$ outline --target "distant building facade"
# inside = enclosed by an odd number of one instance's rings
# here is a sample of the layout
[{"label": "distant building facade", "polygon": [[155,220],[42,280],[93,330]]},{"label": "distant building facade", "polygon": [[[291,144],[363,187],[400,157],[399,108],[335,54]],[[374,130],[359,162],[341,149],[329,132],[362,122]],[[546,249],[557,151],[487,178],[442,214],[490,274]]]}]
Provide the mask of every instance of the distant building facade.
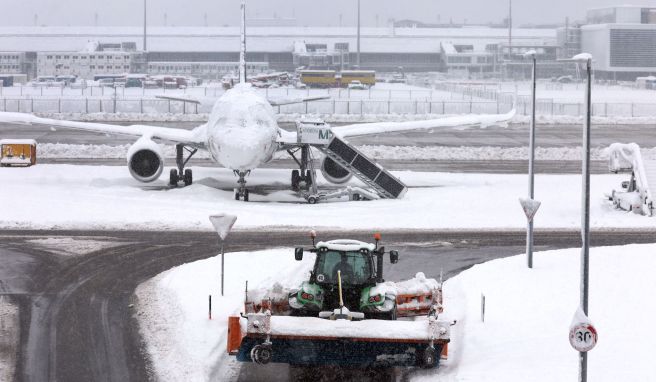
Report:
[{"label": "distant building facade", "polygon": [[558,30],[558,43],[562,52],[561,57],[567,58],[581,52],[589,53],[593,56],[595,73],[596,78],[616,80],[634,80],[638,77],[656,74],[656,8],[632,6],[617,6],[587,10],[586,25],[570,27]]}]

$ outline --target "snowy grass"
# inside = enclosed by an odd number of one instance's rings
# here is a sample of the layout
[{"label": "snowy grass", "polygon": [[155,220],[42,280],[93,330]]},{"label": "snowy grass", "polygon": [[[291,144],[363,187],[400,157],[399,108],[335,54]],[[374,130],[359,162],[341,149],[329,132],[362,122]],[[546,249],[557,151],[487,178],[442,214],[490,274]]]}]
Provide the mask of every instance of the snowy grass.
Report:
[{"label": "snowy grass", "polygon": [[[289,170],[263,169],[253,172],[248,179],[248,186],[254,189],[249,203],[234,200],[232,188],[236,186],[236,179],[229,170],[214,168],[194,168],[195,184],[187,188],[168,189],[166,176],[146,186],[131,178],[125,166],[38,165],[28,168],[0,168],[0,198],[3,202],[0,224],[1,228],[66,229],[147,229],[212,230],[208,215],[221,212],[238,215],[235,229],[253,229],[269,227],[304,229],[310,227],[341,229],[524,229],[525,219],[517,198],[526,196],[527,178],[522,175],[470,174],[395,172],[410,188],[403,199],[360,202],[331,202],[308,205],[292,191],[288,191]],[[580,227],[580,199],[581,179],[579,175],[536,175],[536,198],[543,203],[535,219],[535,229]],[[631,227],[656,228],[656,220],[631,213],[614,210],[604,195],[619,187],[628,175],[592,175],[591,190],[591,224],[593,228],[626,228]],[[257,189],[271,190],[266,194],[258,194]],[[320,177],[319,184],[325,187],[326,181]],[[358,219],[344,219],[345,216],[358,216]]]}]

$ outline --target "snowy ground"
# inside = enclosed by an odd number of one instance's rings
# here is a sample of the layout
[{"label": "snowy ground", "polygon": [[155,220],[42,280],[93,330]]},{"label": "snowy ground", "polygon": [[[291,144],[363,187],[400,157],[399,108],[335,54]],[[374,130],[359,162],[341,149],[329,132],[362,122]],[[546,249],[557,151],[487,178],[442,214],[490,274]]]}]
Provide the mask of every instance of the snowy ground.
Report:
[{"label": "snowy ground", "polygon": [[[147,350],[155,366],[155,372],[159,380],[176,382],[191,381],[227,380],[237,377],[238,367],[235,360],[226,354],[227,317],[243,311],[245,282],[248,281],[249,289],[269,288],[278,281],[284,287],[297,287],[307,275],[314,261],[314,254],[308,253],[301,262],[295,262],[292,248],[253,252],[227,253],[225,257],[226,278],[225,283],[225,297],[220,296],[220,257],[203,260],[177,267],[162,273],[139,286],[136,291],[138,318],[141,332],[147,342]],[[208,295],[212,295],[213,320],[208,319]]]},{"label": "snowy ground", "polygon": [[[529,152],[527,147],[503,147],[487,146],[483,147],[423,146],[419,147],[414,146],[361,145],[356,147],[366,155],[377,160],[383,159],[392,160],[527,160]],[[127,158],[127,153],[131,144],[117,145],[103,145],[48,143],[39,144],[38,153],[39,158],[59,159],[64,158],[122,159]],[[537,147],[535,154],[536,160],[581,160],[581,147]],[[591,154],[591,160],[606,160],[608,156],[605,149],[593,148]],[[173,146],[160,144],[166,158],[175,158],[175,150]],[[656,149],[641,148],[645,159],[656,159]],[[199,151],[194,158],[206,159],[210,158],[209,153],[205,151]],[[288,159],[289,155],[285,152],[275,153],[274,159]]]},{"label": "snowy ground", "polygon": [[[476,266],[445,283],[445,305],[452,319],[458,320],[450,349],[452,357],[438,374],[448,381],[555,381],[576,380],[578,371],[578,354],[571,348],[568,338],[569,327],[579,302],[580,264],[580,248],[537,253],[534,260],[535,268],[529,271],[523,255],[492,261]],[[652,381],[656,368],[653,362],[653,346],[656,336],[648,329],[656,310],[656,302],[650,295],[656,288],[656,281],[649,270],[656,266],[656,244],[595,248],[591,249],[589,315],[599,334],[598,344],[589,354],[589,381]],[[485,323],[480,321],[480,307],[481,293],[486,297]],[[416,381],[434,381],[434,375],[426,375]]]},{"label": "snowy ground", "polygon": [[[417,371],[413,381],[548,381],[575,380],[577,373],[577,354],[568,343],[568,329],[579,299],[579,248],[535,253],[533,270],[526,269],[524,256],[515,256],[478,265],[447,281],[444,286],[446,315],[458,321],[453,330],[449,359],[437,370]],[[242,309],[244,281],[249,279],[249,287],[267,287],[280,280],[287,286],[296,286],[314,260],[308,257],[299,263],[294,262],[291,248],[249,253],[227,253],[226,258],[226,297],[218,297],[219,257],[191,263],[171,269],[142,284],[137,291],[139,323],[158,376],[168,381],[207,380],[235,378],[237,368],[234,360],[225,354],[227,316]],[[656,268],[656,244],[591,249],[590,316],[599,333],[599,343],[589,356],[590,381],[648,381],[654,374],[651,349],[656,336],[648,329],[656,309],[656,302],[650,296],[656,285],[656,281],[646,270]],[[213,294],[214,320],[207,320],[207,298]],[[485,323],[480,320],[480,294],[486,295]]]},{"label": "snowy ground", "polygon": [[[464,228],[497,229],[522,229],[525,225],[525,218],[517,200],[526,195],[527,180],[525,175],[503,175],[395,172],[410,188],[403,199],[360,202],[331,202],[308,206],[288,188],[289,170],[263,169],[254,171],[248,179],[248,186],[252,188],[251,203],[235,201],[232,193],[237,181],[229,170],[214,168],[197,168],[194,172],[195,184],[189,187],[169,190],[165,176],[151,184],[144,185],[131,178],[125,166],[38,165],[30,168],[0,168],[0,198],[3,202],[0,228],[78,229],[163,229],[212,230],[208,215],[220,212],[238,215],[235,229],[254,229],[258,227],[294,228],[323,227],[347,229],[363,228],[370,229],[459,229]],[[537,175],[536,180],[536,198],[543,202],[535,220],[536,229],[580,227],[580,198],[581,180],[579,175]],[[656,220],[647,217],[615,210],[603,196],[618,186],[628,175],[592,175],[591,223],[593,228],[632,227],[655,228]],[[320,187],[326,186],[325,180],[319,178]],[[359,219],[343,219],[355,215]]]}]

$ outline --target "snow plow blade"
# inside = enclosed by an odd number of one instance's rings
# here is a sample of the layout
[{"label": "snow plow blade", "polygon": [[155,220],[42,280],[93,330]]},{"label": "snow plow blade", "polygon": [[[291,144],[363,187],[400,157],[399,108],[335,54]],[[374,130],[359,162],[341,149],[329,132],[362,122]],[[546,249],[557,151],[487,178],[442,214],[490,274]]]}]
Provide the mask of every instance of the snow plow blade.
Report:
[{"label": "snow plow blade", "polygon": [[238,361],[265,364],[270,362],[304,366],[336,365],[346,367],[397,366],[409,366],[436,367],[439,363],[440,355],[450,340],[450,323],[431,317],[425,320],[407,321],[367,320],[359,321],[331,320],[314,317],[298,317],[274,316],[264,313],[245,314],[240,320],[240,328],[233,327],[229,330],[234,334],[239,331],[242,336],[239,348],[228,349],[229,354],[235,354]]}]

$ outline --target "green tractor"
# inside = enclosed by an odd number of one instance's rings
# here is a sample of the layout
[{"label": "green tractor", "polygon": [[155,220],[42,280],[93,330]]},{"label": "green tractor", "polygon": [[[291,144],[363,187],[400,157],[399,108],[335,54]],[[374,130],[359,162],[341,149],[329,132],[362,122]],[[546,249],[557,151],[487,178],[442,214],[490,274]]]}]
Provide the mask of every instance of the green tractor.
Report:
[{"label": "green tractor", "polygon": [[[316,258],[309,280],[303,282],[298,290],[289,294],[289,305],[292,316],[327,317],[325,313],[346,307],[351,312],[348,319],[373,319],[396,320],[397,314],[396,289],[385,282],[383,278],[383,257],[386,253],[384,247],[377,246],[381,236],[375,235],[376,243],[372,244],[354,240],[335,240],[317,243],[308,251],[316,253]],[[295,259],[300,262],[303,258],[304,248],[295,248]],[[390,261],[393,265],[398,262],[398,251],[389,251]]]}]

